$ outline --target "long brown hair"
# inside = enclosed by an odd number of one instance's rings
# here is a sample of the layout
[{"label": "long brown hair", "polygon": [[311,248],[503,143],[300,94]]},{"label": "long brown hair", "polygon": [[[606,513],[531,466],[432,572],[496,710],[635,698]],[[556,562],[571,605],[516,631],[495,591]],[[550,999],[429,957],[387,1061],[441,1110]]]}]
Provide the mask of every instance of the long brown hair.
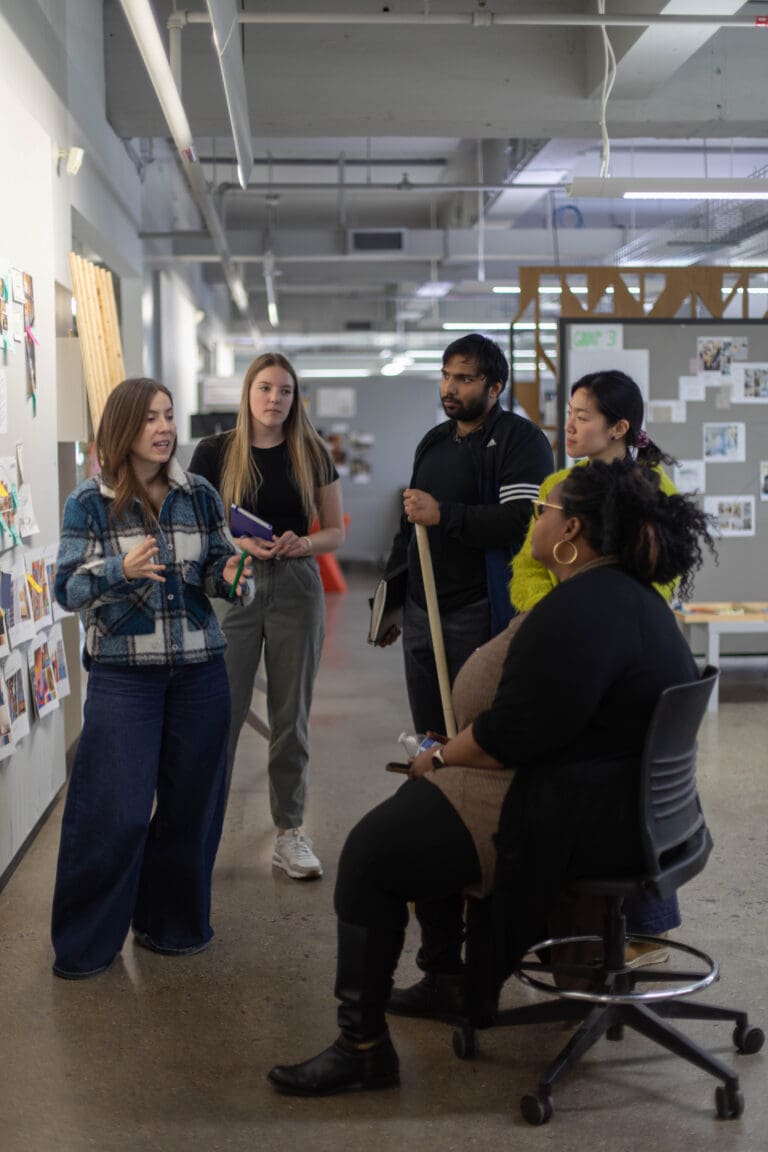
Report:
[{"label": "long brown hair", "polygon": [[[96,440],[96,451],[104,480],[116,494],[109,514],[115,519],[119,518],[137,497],[140,502],[143,520],[148,527],[157,521],[149,494],[137,476],[130,459],[131,446],[143,430],[150,405],[157,392],[162,392],[173,404],[173,399],[167,387],[151,378],[128,378],[115,387],[108,397],[99,425]],[[167,476],[167,463],[161,466],[159,474]],[[169,462],[176,450],[178,438],[174,437],[173,448]]]},{"label": "long brown hair", "polygon": [[304,512],[310,522],[316,510],[315,490],[319,478],[332,475],[329,454],[322,440],[314,428],[305,411],[295,370],[285,357],[276,353],[265,353],[255,359],[249,366],[245,373],[236,426],[229,436],[221,479],[220,491],[226,510],[234,503],[255,502],[262,478],[251,452],[251,432],[250,391],[252,383],[264,368],[276,366],[287,372],[293,380],[294,390],[291,406],[282,427],[295,483],[300,495]]}]

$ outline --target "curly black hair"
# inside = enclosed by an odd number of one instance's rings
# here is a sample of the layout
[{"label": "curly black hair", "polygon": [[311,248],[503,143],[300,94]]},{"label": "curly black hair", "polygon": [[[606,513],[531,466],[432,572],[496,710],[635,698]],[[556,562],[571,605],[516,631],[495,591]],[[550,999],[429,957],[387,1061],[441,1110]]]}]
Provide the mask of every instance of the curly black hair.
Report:
[{"label": "curly black hair", "polygon": [[689,498],[681,494],[667,495],[659,488],[659,474],[630,460],[618,460],[611,463],[596,460],[583,467],[574,468],[562,484],[561,497],[565,515],[579,517],[586,539],[598,554],[616,556],[619,564],[629,574],[646,583],[667,584],[679,579],[678,593],[684,599],[688,599],[692,590],[694,574],[703,564],[702,542],[718,562],[712,535],[715,519],[705,513]]}]

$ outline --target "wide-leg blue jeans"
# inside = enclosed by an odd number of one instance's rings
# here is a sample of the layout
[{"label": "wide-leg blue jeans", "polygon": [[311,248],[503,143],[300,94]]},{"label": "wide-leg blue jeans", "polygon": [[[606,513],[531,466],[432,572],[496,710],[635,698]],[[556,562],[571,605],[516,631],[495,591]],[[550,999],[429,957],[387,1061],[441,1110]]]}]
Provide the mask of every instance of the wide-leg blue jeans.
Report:
[{"label": "wide-leg blue jeans", "polygon": [[180,953],[202,946],[214,935],[210,923],[211,878],[223,824],[227,741],[230,721],[229,689],[223,656],[206,662],[172,667],[127,668],[94,663],[90,669],[83,727],[74,762],[63,818],[52,917],[55,970],[62,975],[87,975],[107,968],[121,949],[131,923],[160,949]]}]

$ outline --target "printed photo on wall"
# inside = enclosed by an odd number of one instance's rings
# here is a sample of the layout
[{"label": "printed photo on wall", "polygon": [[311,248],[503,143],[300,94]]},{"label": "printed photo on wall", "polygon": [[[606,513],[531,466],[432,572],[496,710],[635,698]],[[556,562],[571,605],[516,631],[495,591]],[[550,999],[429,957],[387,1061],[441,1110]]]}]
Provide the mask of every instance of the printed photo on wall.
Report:
[{"label": "printed photo on wall", "polygon": [[10,581],[10,593],[7,611],[8,628],[11,644],[14,649],[25,641],[34,639],[36,632],[33,620],[24,560],[20,558],[13,565],[9,571]]},{"label": "printed photo on wall", "polygon": [[706,463],[746,462],[746,439],[744,423],[728,422],[726,423],[703,423],[703,457]]},{"label": "printed photo on wall", "polygon": [[768,363],[744,363],[734,365],[732,373],[732,403],[757,403],[768,404]]},{"label": "printed photo on wall", "polygon": [[0,348],[7,349],[11,338],[9,318],[10,304],[8,297],[8,279],[0,276]]},{"label": "printed photo on wall", "polygon": [[71,690],[65,653],[61,624],[54,624],[48,633],[48,645],[55,675],[57,696],[60,700],[70,695]]},{"label": "printed photo on wall", "polygon": [[57,542],[46,547],[43,554],[45,562],[46,571],[51,599],[52,614],[54,623],[72,614],[61,606],[55,599],[55,581],[57,564],[58,546]]},{"label": "printed photo on wall", "polygon": [[43,551],[25,553],[25,560],[30,601],[34,626],[37,631],[50,626],[53,622],[51,596]]},{"label": "printed photo on wall", "polygon": [[348,476],[350,472],[350,461],[348,439],[348,425],[341,423],[334,423],[327,429],[318,428],[318,432],[326,444],[340,477]]},{"label": "printed photo on wall", "polygon": [[18,744],[20,740],[29,733],[29,705],[27,689],[28,677],[28,671],[24,664],[20,653],[14,652],[6,660],[3,669],[7,690],[7,694],[11,723],[11,735],[14,744]]},{"label": "printed photo on wall", "polygon": [[0,606],[0,660],[4,659],[11,651],[10,638],[8,632],[6,610]]},{"label": "printed photo on wall", "polygon": [[679,492],[688,494],[703,493],[705,489],[705,465],[703,460],[680,460],[674,465],[673,472],[674,483]]},{"label": "printed photo on wall", "polygon": [[55,673],[46,635],[42,634],[30,645],[27,651],[27,656],[29,671],[32,683],[33,697],[36,712],[41,719],[58,708]]},{"label": "printed photo on wall", "polygon": [[24,301],[24,316],[27,380],[27,398],[35,398],[37,390],[36,367],[35,348],[37,339],[34,333],[35,315],[34,292],[33,277],[28,273],[23,273]]},{"label": "printed photo on wall", "polygon": [[726,376],[730,374],[731,359],[730,340],[719,337],[697,337],[697,353],[698,373],[714,379],[710,382],[715,383],[721,375]]},{"label": "printed photo on wall", "polygon": [[8,699],[8,692],[4,676],[0,670],[0,762],[13,754],[14,746],[10,710]]},{"label": "printed photo on wall", "polygon": [[760,461],[759,466],[759,488],[760,500],[764,502],[768,502],[768,461]]},{"label": "printed photo on wall", "polygon": [[0,552],[22,543],[18,528],[17,464],[15,456],[0,457]]},{"label": "printed photo on wall", "polygon": [[750,496],[730,495],[705,496],[704,503],[704,511],[716,517],[717,523],[716,533],[723,537],[750,537],[755,535],[755,508],[754,497]]}]

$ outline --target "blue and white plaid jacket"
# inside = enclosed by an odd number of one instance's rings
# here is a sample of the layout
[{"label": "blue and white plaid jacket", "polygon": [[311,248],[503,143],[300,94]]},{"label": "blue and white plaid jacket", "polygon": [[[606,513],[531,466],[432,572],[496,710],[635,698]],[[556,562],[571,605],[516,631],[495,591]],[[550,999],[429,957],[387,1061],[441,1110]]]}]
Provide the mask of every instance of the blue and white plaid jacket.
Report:
[{"label": "blue and white plaid jacket", "polygon": [[[163,584],[147,579],[128,581],[123,576],[123,557],[147,535],[137,502],[116,524],[108,516],[114,493],[102,480],[90,478],[71,493],[65,505],[55,580],[55,597],[64,608],[81,612],[86,630],[85,660],[126,666],[177,665],[206,661],[225,650],[226,641],[207,597],[228,595],[229,587],[222,578],[223,567],[235,549],[219,496],[205,478],[185,473],[174,458],[168,466],[170,489],[161,509],[155,534],[159,548],[158,561],[165,565]],[[252,589],[243,581],[242,604],[252,597]]]}]

